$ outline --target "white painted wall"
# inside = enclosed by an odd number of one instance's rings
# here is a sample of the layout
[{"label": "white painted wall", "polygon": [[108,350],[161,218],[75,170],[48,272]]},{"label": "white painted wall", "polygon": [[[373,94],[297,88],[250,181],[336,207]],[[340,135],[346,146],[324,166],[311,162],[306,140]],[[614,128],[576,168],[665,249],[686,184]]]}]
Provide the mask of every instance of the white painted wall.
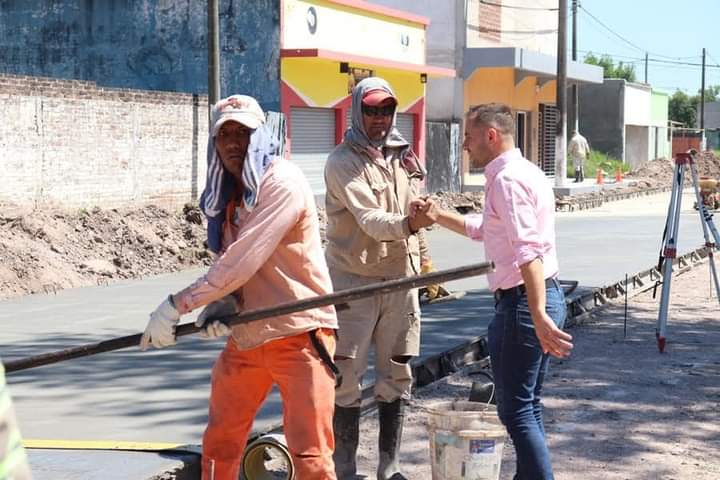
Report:
[{"label": "white painted wall", "polygon": [[0,112],[13,122],[0,122],[0,164],[2,168],[0,198],[22,205],[55,204],[70,208],[98,206],[108,208],[150,204],[172,207],[196,201],[206,182],[207,98],[202,96],[195,105],[191,94],[100,88],[93,83],[32,77],[0,76]]},{"label": "white painted wall", "polygon": [[650,128],[646,126],[626,125],[625,161],[633,168],[637,167],[641,164],[649,160],[651,151],[650,146]]},{"label": "white painted wall", "polygon": [[428,64],[451,68],[455,67],[456,53],[455,42],[456,20],[455,7],[459,0],[369,0],[369,3],[389,7],[429,18],[431,22],[426,31],[426,60]]},{"label": "white painted wall", "polygon": [[[426,31],[423,25],[409,22],[391,22],[375,15],[364,15],[346,10],[302,0],[286,0],[283,4],[283,17],[282,44],[284,49],[324,49],[363,56],[415,64],[424,64],[426,49]],[[315,31],[309,28],[309,22],[315,22]],[[314,12],[314,16],[309,16],[309,12]],[[364,40],[358,42],[358,37]]]},{"label": "white painted wall", "polygon": [[[465,38],[465,0],[370,0],[371,3],[397,9],[430,18],[430,23],[426,31],[426,64],[434,66],[438,66],[455,69],[461,75],[462,58]],[[459,76],[455,78],[429,78],[427,87],[426,106],[426,116],[428,121],[445,121],[462,118],[463,114],[463,81]]]},{"label": "white painted wall", "polygon": [[626,125],[650,126],[651,122],[651,89],[650,87],[627,83],[625,86],[625,95],[624,116]]},{"label": "white painted wall", "polygon": [[[549,10],[525,10],[506,8],[500,8],[501,13],[500,42],[480,37],[479,33],[480,21],[479,13],[480,9],[480,0],[467,0],[467,47],[472,48],[508,46],[522,48],[554,56],[557,54],[557,34],[558,16],[557,11]],[[557,8],[557,0],[513,0],[511,5],[541,9]],[[536,32],[534,33],[512,33],[514,32]],[[538,33],[543,31],[549,31],[546,33]]]},{"label": "white painted wall", "polygon": [[[508,8],[501,8],[502,16],[502,30],[506,32],[502,34],[502,43],[508,45],[542,53],[555,57],[557,53],[557,36],[558,12],[549,10],[523,10]],[[503,3],[534,8],[557,8],[558,4],[557,0],[513,0]],[[512,32],[526,32],[531,31],[539,33],[509,33]],[[568,18],[568,28],[570,28],[570,18]]]}]

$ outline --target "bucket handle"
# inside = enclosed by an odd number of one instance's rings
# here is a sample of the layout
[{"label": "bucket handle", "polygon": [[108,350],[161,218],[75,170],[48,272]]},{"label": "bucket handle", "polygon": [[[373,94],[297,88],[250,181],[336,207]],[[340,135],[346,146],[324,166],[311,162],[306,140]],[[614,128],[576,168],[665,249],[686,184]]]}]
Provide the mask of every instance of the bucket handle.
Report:
[{"label": "bucket handle", "polygon": [[501,428],[492,429],[496,432],[485,430],[461,430],[456,432],[457,435],[461,437],[476,437],[499,438],[503,438],[506,436],[505,431],[500,429]]}]

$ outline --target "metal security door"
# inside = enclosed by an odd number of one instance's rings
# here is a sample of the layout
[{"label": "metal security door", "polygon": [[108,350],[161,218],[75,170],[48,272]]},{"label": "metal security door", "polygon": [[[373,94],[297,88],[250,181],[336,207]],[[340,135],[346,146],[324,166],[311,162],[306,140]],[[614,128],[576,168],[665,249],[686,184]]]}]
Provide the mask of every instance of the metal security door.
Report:
[{"label": "metal security door", "polygon": [[546,175],[551,176],[555,175],[555,148],[558,114],[558,110],[554,105],[540,104],[540,118],[539,116],[541,134],[539,150],[540,156],[540,168],[544,171]]},{"label": "metal security door", "polygon": [[335,113],[334,109],[318,108],[308,108],[292,107],[291,112],[290,126],[291,136],[291,160],[297,163],[307,178],[315,195],[321,195],[325,193],[324,174],[324,168],[329,154],[335,146]]}]

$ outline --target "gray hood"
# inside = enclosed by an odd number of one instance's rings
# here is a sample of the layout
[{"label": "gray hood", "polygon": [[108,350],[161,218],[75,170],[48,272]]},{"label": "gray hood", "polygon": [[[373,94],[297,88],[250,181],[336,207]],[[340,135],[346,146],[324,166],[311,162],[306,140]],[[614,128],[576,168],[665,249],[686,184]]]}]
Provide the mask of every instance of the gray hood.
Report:
[{"label": "gray hood", "polygon": [[365,94],[369,91],[379,89],[383,89],[396,98],[394,92],[386,81],[378,77],[369,77],[359,82],[354,88],[352,92],[352,120],[350,128],[347,130],[344,137],[345,141],[362,148],[372,147],[379,148],[384,146],[389,147],[401,148],[410,146],[408,142],[404,139],[396,127],[396,120],[397,112],[394,114],[392,124],[388,132],[384,138],[377,141],[373,141],[369,139],[364,129],[362,115],[362,100]]}]

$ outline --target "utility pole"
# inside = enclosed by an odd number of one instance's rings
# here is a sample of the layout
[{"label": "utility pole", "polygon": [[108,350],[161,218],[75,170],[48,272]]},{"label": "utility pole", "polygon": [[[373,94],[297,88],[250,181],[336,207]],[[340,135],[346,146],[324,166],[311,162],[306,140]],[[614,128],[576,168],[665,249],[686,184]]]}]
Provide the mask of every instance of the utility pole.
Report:
[{"label": "utility pole", "polygon": [[646,51],[645,55],[644,81],[645,84],[648,84],[648,54]]},{"label": "utility pole", "polygon": [[705,81],[706,59],[706,50],[704,47],[702,50],[702,66],[701,81],[700,104],[700,129],[702,130],[701,135],[701,149],[704,150],[705,148],[705,143],[704,116],[705,92]]},{"label": "utility pole", "polygon": [[209,118],[208,127],[211,128],[211,122],[212,106],[218,101],[220,92],[219,65],[220,65],[219,42],[219,15],[218,0],[208,0],[208,120]]},{"label": "utility pole", "polygon": [[557,68],[556,91],[556,103],[558,114],[556,131],[555,156],[555,187],[562,187],[566,184],[567,168],[566,151],[567,129],[567,63],[566,59],[567,55],[567,0],[559,0],[558,21]]},{"label": "utility pole", "polygon": [[[577,16],[578,0],[572,0],[572,58],[573,62],[577,62]],[[579,92],[577,83],[573,83],[572,88],[572,107],[574,131],[579,132]]]}]

